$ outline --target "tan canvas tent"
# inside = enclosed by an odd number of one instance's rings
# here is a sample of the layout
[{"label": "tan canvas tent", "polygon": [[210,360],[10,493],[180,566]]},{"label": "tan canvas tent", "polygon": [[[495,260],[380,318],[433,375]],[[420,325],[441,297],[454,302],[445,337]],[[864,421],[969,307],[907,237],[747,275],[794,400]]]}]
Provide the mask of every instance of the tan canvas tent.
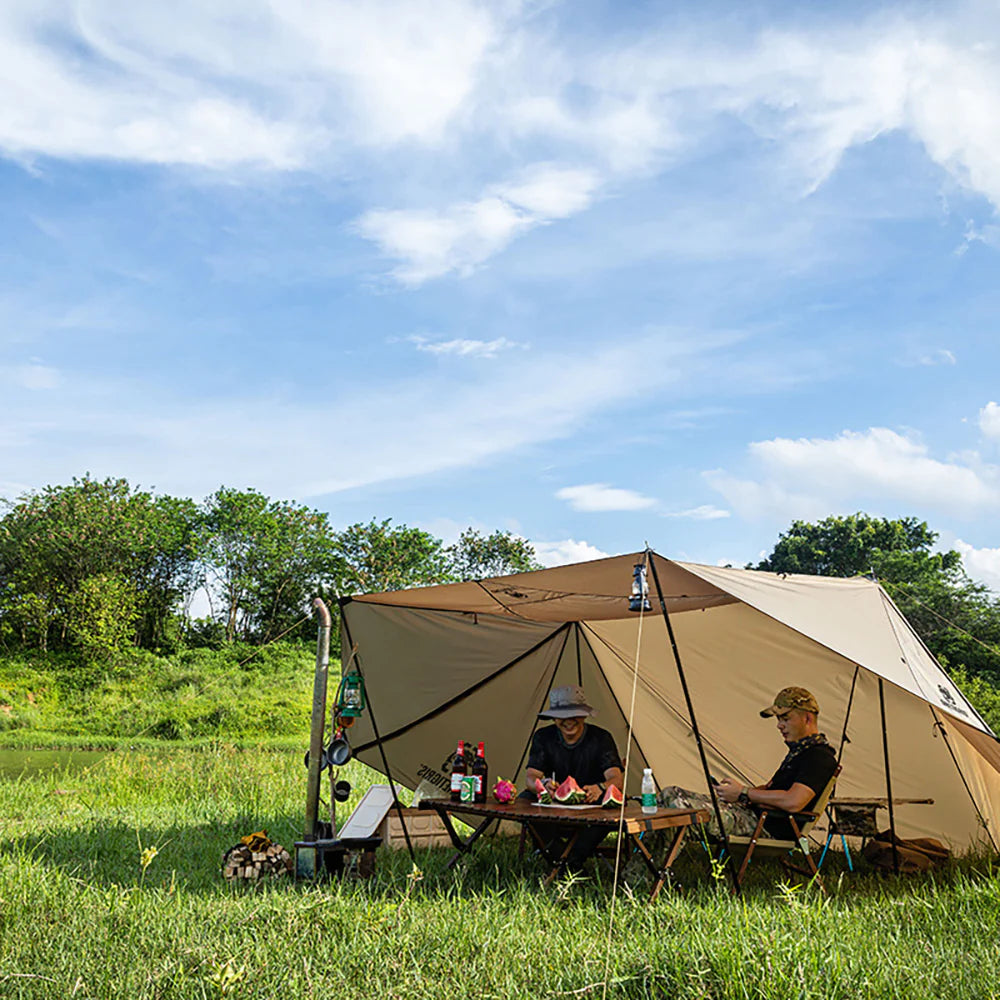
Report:
[{"label": "tan canvas tent", "polygon": [[[624,756],[632,718],[628,791],[637,793],[642,766],[652,766],[658,782],[706,791],[706,777],[681,679],[685,679],[709,774],[765,782],[784,754],[774,723],[758,716],[778,689],[793,684],[810,688],[821,705],[820,728],[843,754],[838,796],[885,797],[889,781],[894,797],[934,799],[934,805],[898,806],[894,815],[900,836],[938,836],[959,850],[1000,843],[1000,747],[994,735],[932,657],[882,588],[871,580],[769,574],[675,562],[647,552],[486,580],[345,598],[341,603],[343,647],[356,646],[371,708],[350,732],[357,757],[384,772],[383,753],[394,778],[411,789],[425,779],[443,786],[457,738],[485,740],[492,775],[520,779],[536,718],[552,686],[580,682],[599,713],[594,721],[613,733]],[[635,563],[649,564],[651,610],[636,614],[627,608]]]}]

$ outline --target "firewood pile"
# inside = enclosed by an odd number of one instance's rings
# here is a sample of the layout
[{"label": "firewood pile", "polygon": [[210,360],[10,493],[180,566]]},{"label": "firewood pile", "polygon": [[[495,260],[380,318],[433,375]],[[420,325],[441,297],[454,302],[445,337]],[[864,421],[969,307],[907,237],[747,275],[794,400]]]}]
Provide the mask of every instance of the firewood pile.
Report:
[{"label": "firewood pile", "polygon": [[227,881],[247,880],[253,881],[284,876],[292,871],[293,863],[291,856],[280,844],[271,843],[265,831],[260,831],[242,838],[239,843],[225,852],[222,861],[222,874]]}]

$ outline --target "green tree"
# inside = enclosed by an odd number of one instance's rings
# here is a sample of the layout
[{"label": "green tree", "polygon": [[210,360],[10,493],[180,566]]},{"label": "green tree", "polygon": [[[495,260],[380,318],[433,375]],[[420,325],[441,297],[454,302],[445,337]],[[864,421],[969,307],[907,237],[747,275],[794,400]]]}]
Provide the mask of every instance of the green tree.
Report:
[{"label": "green tree", "polygon": [[450,581],[449,562],[442,542],[426,532],[403,525],[393,526],[390,518],[381,522],[357,523],[338,533],[333,546],[336,559],[329,582],[334,594],[338,597],[361,593],[395,590]]},{"label": "green tree", "polygon": [[[94,480],[86,476],[66,486],[51,486],[25,495],[9,506],[0,522],[0,619],[7,634],[42,649],[74,645],[74,621],[78,622],[83,603],[107,620],[127,621],[130,641],[149,646],[161,645],[169,635],[176,606],[193,583],[195,506],[191,501],[157,496],[131,487],[125,479]],[[125,638],[117,633],[112,645],[119,646]]]},{"label": "green tree", "polygon": [[226,640],[269,641],[309,614],[309,600],[330,576],[336,560],[333,549],[334,537],[324,514],[287,501],[273,501],[255,490],[239,490],[223,487],[207,499],[203,507],[199,538],[199,555],[203,563],[210,594],[218,606],[216,616],[224,626]]},{"label": "green tree", "polygon": [[966,574],[958,551],[932,552],[938,535],[917,518],[885,519],[858,513],[844,517],[832,516],[816,523],[794,522],[788,532],[782,534],[770,556],[755,568],[782,573],[806,573],[834,576],[868,575],[873,572],[928,647],[943,664],[1000,683],[1000,605],[984,585],[971,580]]},{"label": "green tree", "polygon": [[460,535],[458,542],[444,550],[450,574],[459,580],[475,580],[541,569],[541,564],[536,560],[534,547],[526,540],[513,535],[508,531],[495,531],[488,536],[470,527]]}]

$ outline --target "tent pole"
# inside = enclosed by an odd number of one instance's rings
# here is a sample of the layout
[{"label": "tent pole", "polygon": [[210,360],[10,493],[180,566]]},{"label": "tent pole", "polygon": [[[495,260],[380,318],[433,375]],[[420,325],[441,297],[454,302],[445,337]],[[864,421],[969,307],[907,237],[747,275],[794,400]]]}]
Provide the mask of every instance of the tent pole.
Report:
[{"label": "tent pole", "polygon": [[841,739],[837,757],[839,764],[841,761],[846,743],[850,742],[847,732],[854,694],[860,666],[856,664],[854,672],[843,726]]},{"label": "tent pole", "polygon": [[582,669],[580,645],[580,626],[579,622],[575,622],[575,645],[576,653],[577,675],[577,680],[578,686],[582,687]]},{"label": "tent pole", "polygon": [[899,860],[896,839],[896,830],[894,818],[894,811],[887,732],[884,690],[883,680],[880,676],[878,683],[885,770],[892,852],[894,874],[899,875]]},{"label": "tent pole", "polygon": [[[416,859],[407,826],[398,797],[395,782],[392,776],[377,725],[374,711],[371,704],[370,690],[365,683],[365,693],[368,711],[370,715],[374,734],[389,783],[395,807],[413,865],[416,866]],[[354,649],[353,641],[344,611],[344,606],[341,602],[340,610],[341,623],[350,649]],[[354,661],[357,670],[364,683],[364,672],[362,668],[360,654],[356,653]]]},{"label": "tent pole", "polygon": [[[674,659],[685,698],[691,725],[698,749],[706,782],[712,802],[725,850],[729,854],[729,840],[724,826],[721,810],[711,777],[708,763],[681,660],[679,651],[657,572],[652,550],[647,547],[646,552],[656,588],[663,618],[665,622]],[[731,870],[736,893],[741,891],[736,871]]]}]

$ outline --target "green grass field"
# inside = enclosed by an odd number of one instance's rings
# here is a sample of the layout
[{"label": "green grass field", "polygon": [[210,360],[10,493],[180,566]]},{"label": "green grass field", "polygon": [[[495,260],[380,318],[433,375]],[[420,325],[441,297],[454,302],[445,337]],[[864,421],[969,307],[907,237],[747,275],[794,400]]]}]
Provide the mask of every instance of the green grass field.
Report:
[{"label": "green grass field", "polygon": [[[710,875],[697,843],[677,867],[682,888],[647,906],[642,882],[612,898],[608,874],[543,891],[536,859],[520,859],[511,840],[489,841],[455,873],[443,870],[450,851],[423,852],[416,878],[407,853],[381,851],[374,879],[341,883],[229,885],[219,875],[220,855],[242,835],[263,827],[288,848],[301,835],[305,774],[300,752],[219,748],[114,754],[83,773],[57,771],[0,782],[0,997],[303,998],[599,997],[784,998],[986,998],[997,995],[999,879],[988,862],[965,861],[931,877],[901,879],[829,873],[830,897],[786,885],[774,866],[760,866],[739,900]],[[356,762],[344,770],[355,786],[351,805],[375,775]]]}]

